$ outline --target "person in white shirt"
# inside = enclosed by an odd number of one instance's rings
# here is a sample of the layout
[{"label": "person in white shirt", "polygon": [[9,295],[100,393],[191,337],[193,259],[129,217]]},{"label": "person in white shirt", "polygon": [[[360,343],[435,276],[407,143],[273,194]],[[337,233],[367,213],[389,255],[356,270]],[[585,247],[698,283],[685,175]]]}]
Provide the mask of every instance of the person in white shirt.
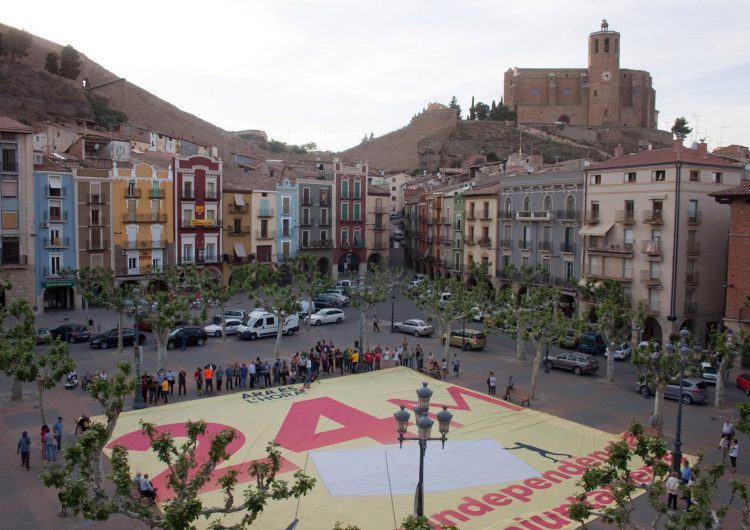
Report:
[{"label": "person in white shirt", "polygon": [[146,497],[154,501],[156,496],[156,491],[149,479],[149,474],[144,474],[139,483],[139,487],[141,496]]},{"label": "person in white shirt", "polygon": [[677,510],[677,504],[678,492],[680,484],[680,480],[676,471],[672,471],[666,481],[665,485],[668,495],[668,508],[672,509]]},{"label": "person in white shirt", "polygon": [[729,455],[731,464],[731,468],[730,472],[736,472],[736,463],[738,455],[739,447],[737,439],[736,438],[732,440],[732,444],[729,450]]}]

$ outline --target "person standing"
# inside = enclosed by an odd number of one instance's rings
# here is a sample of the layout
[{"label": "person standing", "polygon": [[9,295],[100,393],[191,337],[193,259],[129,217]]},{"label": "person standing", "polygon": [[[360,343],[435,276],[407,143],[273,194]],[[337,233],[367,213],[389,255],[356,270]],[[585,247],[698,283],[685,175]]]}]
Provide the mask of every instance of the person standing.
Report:
[{"label": "person standing", "polygon": [[665,487],[667,491],[668,495],[668,508],[675,510],[677,510],[677,504],[678,492],[680,484],[680,480],[678,478],[678,474],[676,471],[672,471],[667,479],[665,483]]},{"label": "person standing", "polygon": [[202,395],[203,377],[202,371],[200,367],[197,367],[195,372],[194,373],[194,378],[199,396]]},{"label": "person standing", "polygon": [[720,454],[720,461],[723,466],[725,463],[730,444],[728,437],[722,436],[720,440],[719,446]]},{"label": "person standing", "polygon": [[50,432],[50,430],[47,424],[43,424],[41,428],[40,434],[41,450],[42,458],[46,460],[46,434]]},{"label": "person standing", "polygon": [[56,422],[53,426],[53,430],[56,442],[57,451],[61,451],[62,448],[61,443],[63,431],[64,429],[62,421],[63,419],[62,417],[58,417]]},{"label": "person standing", "polygon": [[495,375],[493,371],[490,371],[487,379],[488,389],[488,393],[491,397],[496,395],[496,390],[497,380]]},{"label": "person standing", "polygon": [[186,371],[183,367],[180,371],[178,375],[178,395],[186,395]]},{"label": "person standing", "polygon": [[168,382],[169,390],[169,394],[173,396],[173,390],[175,383],[175,375],[174,373],[171,369],[167,371],[166,377]]},{"label": "person standing", "polygon": [[730,441],[734,438],[734,429],[731,420],[726,420],[723,424],[722,431],[722,435],[721,433],[722,438],[726,438]]},{"label": "person standing", "polygon": [[231,364],[230,364],[226,367],[225,371],[226,381],[226,391],[233,390],[233,385],[234,373],[233,368]]},{"label": "person standing", "polygon": [[223,370],[221,366],[219,366],[216,371],[215,373],[216,385],[216,389],[219,393],[222,389],[223,374]]},{"label": "person standing", "polygon": [[730,458],[731,466],[730,472],[736,472],[736,464],[738,455],[739,447],[738,442],[736,438],[733,438],[731,446],[728,453]]},{"label": "person standing", "polygon": [[209,364],[204,367],[204,372],[205,390],[207,394],[209,392],[213,393],[213,380],[214,372],[212,366]]},{"label": "person standing", "polygon": [[55,436],[52,431],[47,431],[44,436],[45,458],[49,461],[56,461],[57,451],[56,441]]},{"label": "person standing", "polygon": [[455,353],[452,361],[453,367],[454,376],[457,377],[459,376],[460,366],[460,358],[458,353]]},{"label": "person standing", "polygon": [[160,391],[161,391],[161,395],[164,401],[164,403],[168,403],[168,397],[170,388],[168,379],[164,378],[166,379],[163,379],[162,384]]},{"label": "person standing", "polygon": [[377,314],[375,314],[373,320],[373,332],[380,332],[379,325],[379,318]]},{"label": "person standing", "polygon": [[30,468],[30,452],[31,440],[29,436],[27,431],[23,431],[21,437],[18,442],[17,450],[17,454],[20,454],[21,458],[21,466],[26,468],[28,471]]}]

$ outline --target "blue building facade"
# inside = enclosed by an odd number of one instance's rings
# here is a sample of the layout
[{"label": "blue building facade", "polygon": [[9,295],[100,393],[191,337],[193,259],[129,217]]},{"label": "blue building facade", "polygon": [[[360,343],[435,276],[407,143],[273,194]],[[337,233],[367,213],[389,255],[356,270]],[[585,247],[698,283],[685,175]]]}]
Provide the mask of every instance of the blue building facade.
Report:
[{"label": "blue building facade", "polygon": [[278,213],[277,226],[277,261],[282,261],[286,258],[296,256],[298,245],[298,216],[297,193],[297,186],[288,179],[284,178],[277,186],[277,209]]},{"label": "blue building facade", "polygon": [[57,309],[73,309],[75,305],[74,287],[76,283],[75,278],[70,272],[77,269],[76,214],[75,190],[72,172],[63,168],[59,169],[36,168],[34,174],[35,237],[36,291],[37,307],[45,311]]}]

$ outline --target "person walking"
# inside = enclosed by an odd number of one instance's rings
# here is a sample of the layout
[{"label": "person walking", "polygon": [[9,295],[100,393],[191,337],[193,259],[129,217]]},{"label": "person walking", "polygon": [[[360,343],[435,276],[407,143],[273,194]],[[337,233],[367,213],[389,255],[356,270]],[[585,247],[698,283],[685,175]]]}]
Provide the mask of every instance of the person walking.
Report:
[{"label": "person walking", "polygon": [[493,371],[490,371],[487,380],[488,389],[488,393],[491,397],[496,395],[496,390],[497,380],[495,375]]},{"label": "person walking", "polygon": [[21,458],[21,466],[26,468],[28,471],[30,468],[30,452],[31,440],[29,436],[27,431],[23,431],[21,437],[18,442],[17,450],[17,454],[20,454]]},{"label": "person walking", "polygon": [[186,395],[186,371],[183,367],[180,371],[178,375],[178,395]]},{"label": "person walking", "polygon": [[373,332],[380,332],[379,325],[379,318],[377,314],[375,314],[373,320]]},{"label": "person walking", "polygon": [[56,422],[53,426],[52,430],[54,433],[55,439],[56,441],[57,451],[61,451],[62,448],[61,443],[63,431],[64,429],[62,421],[63,419],[62,417],[58,417]]},{"label": "person walking", "polygon": [[677,510],[677,506],[678,492],[680,484],[680,481],[678,477],[678,473],[676,471],[672,471],[667,479],[665,483],[665,487],[667,491],[668,495],[668,499],[667,503],[669,509]]},{"label": "person walking", "polygon": [[731,447],[728,452],[731,464],[730,472],[736,472],[736,464],[738,455],[739,447],[738,441],[735,437],[732,441]]},{"label": "person walking", "polygon": [[460,366],[460,358],[458,353],[455,353],[452,361],[453,367],[454,376],[457,377],[459,376]]}]

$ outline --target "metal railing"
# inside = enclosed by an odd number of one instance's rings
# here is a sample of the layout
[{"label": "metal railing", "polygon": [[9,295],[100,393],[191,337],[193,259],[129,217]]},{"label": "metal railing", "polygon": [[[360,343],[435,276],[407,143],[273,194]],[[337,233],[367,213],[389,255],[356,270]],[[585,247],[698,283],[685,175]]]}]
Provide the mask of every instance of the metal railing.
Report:
[{"label": "metal railing", "polygon": [[576,251],[576,247],[575,243],[569,242],[562,242],[560,245],[560,251],[564,253],[575,253]]},{"label": "metal railing", "polygon": [[125,241],[120,245],[122,249],[134,250],[137,249],[158,249],[167,247],[167,240],[137,240],[135,241]]},{"label": "metal railing", "polygon": [[43,240],[45,248],[68,248],[70,245],[70,237],[59,237],[57,238],[44,238]]},{"label": "metal railing", "polygon": [[700,242],[698,241],[688,241],[686,244],[686,250],[688,254],[692,255],[696,255],[700,253]]},{"label": "metal railing", "polygon": [[645,307],[647,315],[658,315],[660,312],[660,300],[654,300],[650,301],[647,299],[643,299],[639,302]]},{"label": "metal railing", "polygon": [[28,264],[28,260],[26,255],[8,255],[6,256],[0,256],[0,266],[10,267],[15,266],[24,266]]},{"label": "metal railing", "polygon": [[208,200],[213,201],[219,200],[220,196],[219,192],[215,190],[213,191],[208,191],[208,189],[205,193],[204,200]]},{"label": "metal railing", "polygon": [[52,214],[50,210],[46,209],[44,212],[44,222],[50,223],[61,222],[68,222],[68,211],[61,211],[56,214]]},{"label": "metal railing", "polygon": [[531,240],[523,240],[523,239],[518,241],[518,246],[519,250],[531,250],[533,244]]},{"label": "metal railing", "polygon": [[99,194],[87,194],[86,199],[87,204],[106,204],[106,195],[101,193]]},{"label": "metal railing", "polygon": [[643,222],[650,224],[662,224],[664,220],[663,219],[663,210],[653,210],[651,211],[647,211],[643,212]]},{"label": "metal railing", "polygon": [[275,239],[275,231],[264,231],[260,230],[262,231],[256,231],[256,239],[263,240]]},{"label": "metal railing", "polygon": [[640,282],[653,285],[661,285],[661,271],[646,269],[640,271]]},{"label": "metal railing", "polygon": [[615,221],[619,223],[628,224],[633,224],[635,221],[635,212],[632,210],[619,210],[615,212]]},{"label": "metal railing", "polygon": [[578,210],[570,210],[567,209],[563,210],[556,210],[556,216],[557,220],[565,222],[573,222],[578,220],[579,214]]},{"label": "metal railing", "polygon": [[269,218],[274,217],[274,210],[272,209],[261,209],[256,213],[257,217],[262,218]]},{"label": "metal railing", "polygon": [[163,199],[165,196],[165,190],[161,189],[155,189],[153,188],[149,190],[149,198],[154,199]]},{"label": "metal railing", "polygon": [[513,247],[513,240],[509,239],[500,239],[498,243],[500,248],[505,249],[512,249]]},{"label": "metal railing", "polygon": [[103,250],[109,248],[109,240],[89,240],[86,244],[86,249],[90,251],[95,250]]},{"label": "metal railing", "polygon": [[126,188],[125,197],[128,198],[141,198],[142,194],[142,190],[138,188],[128,188],[130,187]]},{"label": "metal railing", "polygon": [[489,247],[491,244],[491,239],[489,238],[482,238],[478,240],[478,244],[481,246],[484,246]]},{"label": "metal railing", "polygon": [[239,214],[243,214],[248,212],[249,210],[249,206],[247,205],[237,205],[233,203],[230,203],[228,208],[228,212],[230,213]]},{"label": "metal railing", "polygon": [[181,196],[182,200],[186,200],[190,201],[195,200],[195,190],[193,189],[184,189],[184,187],[181,191]]},{"label": "metal railing", "polygon": [[688,284],[694,284],[698,283],[699,279],[699,272],[695,271],[694,272],[690,272],[686,273],[685,278],[685,282]]},{"label": "metal railing", "polygon": [[695,212],[688,212],[687,219],[687,224],[690,226],[697,226],[701,224],[701,212],[697,211]]},{"label": "metal railing", "polygon": [[165,223],[167,219],[167,213],[149,213],[145,214],[131,213],[125,213],[122,217],[123,223],[139,223],[143,222],[150,223]]},{"label": "metal railing", "polygon": [[600,221],[600,216],[599,212],[587,212],[586,215],[586,223],[589,224],[598,224]]}]

